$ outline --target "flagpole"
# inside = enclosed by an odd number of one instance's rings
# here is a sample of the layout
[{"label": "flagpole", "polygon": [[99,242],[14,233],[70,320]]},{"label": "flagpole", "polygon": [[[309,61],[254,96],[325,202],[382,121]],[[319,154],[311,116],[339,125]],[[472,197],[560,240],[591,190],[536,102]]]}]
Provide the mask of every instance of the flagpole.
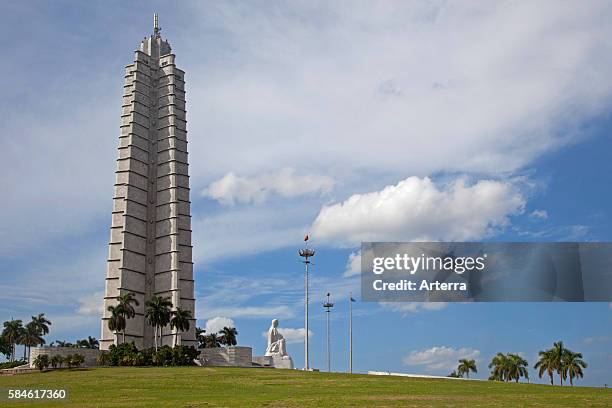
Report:
[{"label": "flagpole", "polygon": [[349,373],[353,373],[352,362],[352,304],[353,300],[352,296],[352,292],[350,292],[349,299]]}]

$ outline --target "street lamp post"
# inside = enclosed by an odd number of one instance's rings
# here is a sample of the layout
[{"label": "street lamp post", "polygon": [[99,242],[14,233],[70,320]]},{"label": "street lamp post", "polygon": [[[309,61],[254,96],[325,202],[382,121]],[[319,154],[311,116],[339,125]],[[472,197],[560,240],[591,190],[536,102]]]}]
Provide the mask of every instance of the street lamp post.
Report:
[{"label": "street lamp post", "polygon": [[[304,349],[305,357],[304,370],[309,370],[309,337],[308,339],[309,331],[308,317],[309,303],[309,288],[308,283],[309,265],[310,263],[309,258],[313,257],[315,253],[314,249],[308,248],[307,243],[304,249],[299,250],[299,256],[303,257],[304,259],[303,263],[305,264],[305,296],[304,300],[305,308],[305,318]],[[308,241],[308,236],[306,236],[305,241]]]},{"label": "street lamp post", "polygon": [[331,309],[334,305],[330,301],[330,293],[327,293],[327,301],[323,305],[324,308],[326,308],[326,326],[327,348],[327,366],[328,372],[331,372],[331,368],[330,339],[330,315]]},{"label": "street lamp post", "polygon": [[352,334],[352,303],[355,301],[352,296],[352,292],[350,292],[349,299],[349,373],[353,373],[352,354],[353,337]]}]

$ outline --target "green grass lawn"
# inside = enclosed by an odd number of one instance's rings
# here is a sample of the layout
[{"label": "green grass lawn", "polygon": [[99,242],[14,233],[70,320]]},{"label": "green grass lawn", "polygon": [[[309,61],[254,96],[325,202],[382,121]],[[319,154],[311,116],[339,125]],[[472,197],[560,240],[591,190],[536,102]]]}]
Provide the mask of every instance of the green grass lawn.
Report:
[{"label": "green grass lawn", "polygon": [[[545,407],[612,407],[612,389],[498,383],[489,381],[467,381],[321,373],[290,370],[186,367],[174,368],[152,367],[140,368],[120,367],[55,371],[0,377],[0,406],[123,407],[246,407],[253,406],[276,407],[486,407],[494,406],[511,407],[527,406]],[[18,388],[68,389],[68,400],[56,401],[6,403],[7,390]]]}]

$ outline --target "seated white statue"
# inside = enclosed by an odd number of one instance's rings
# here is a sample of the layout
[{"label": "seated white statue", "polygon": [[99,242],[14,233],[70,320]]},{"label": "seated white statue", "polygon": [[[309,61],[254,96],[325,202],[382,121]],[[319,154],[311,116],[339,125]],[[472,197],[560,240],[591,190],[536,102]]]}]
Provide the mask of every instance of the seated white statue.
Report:
[{"label": "seated white statue", "polygon": [[284,338],[277,328],[278,324],[278,319],[273,319],[270,327],[268,332],[267,341],[267,348],[264,356],[281,356],[284,358],[289,358],[286,349],[285,339]]}]

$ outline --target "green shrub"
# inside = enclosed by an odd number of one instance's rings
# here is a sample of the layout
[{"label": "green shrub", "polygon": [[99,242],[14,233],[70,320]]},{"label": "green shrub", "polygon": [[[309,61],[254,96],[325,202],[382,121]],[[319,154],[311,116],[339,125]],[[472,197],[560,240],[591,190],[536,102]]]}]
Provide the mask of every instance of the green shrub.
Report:
[{"label": "green shrub", "polygon": [[16,367],[23,365],[27,363],[27,361],[21,360],[17,361],[0,363],[0,369],[8,369]]},{"label": "green shrub", "polygon": [[154,351],[153,359],[154,365],[161,366],[172,366],[173,356],[172,349],[169,345],[165,345],[161,347],[156,351]]},{"label": "green shrub", "polygon": [[133,342],[129,343],[123,343],[117,346],[113,345],[110,346],[106,357],[108,365],[112,366],[129,365],[134,365],[132,364],[125,364],[134,360],[135,356],[138,351]]},{"label": "green shrub", "polygon": [[85,358],[83,355],[79,354],[74,354],[70,356],[70,361],[72,366],[74,367],[78,367],[83,364],[84,364],[85,360]]},{"label": "green shrub", "polygon": [[172,366],[188,366],[196,364],[192,361],[197,358],[199,354],[199,351],[193,347],[180,345],[172,349],[173,353]]},{"label": "green shrub", "polygon": [[50,364],[54,369],[59,367],[60,369],[61,367],[63,362],[63,358],[59,355],[53,355],[50,359]]},{"label": "green shrub", "polygon": [[124,343],[117,346],[111,345],[108,353],[101,355],[98,359],[98,364],[104,365],[117,366],[185,366],[194,365],[193,360],[198,357],[199,351],[193,347],[183,346],[177,346],[173,348],[167,345],[159,347],[157,351],[153,348],[146,349],[138,351],[133,343]]},{"label": "green shrub", "polygon": [[33,362],[34,366],[40,370],[41,371],[48,367],[50,363],[49,356],[45,354],[41,354],[36,357]]}]

